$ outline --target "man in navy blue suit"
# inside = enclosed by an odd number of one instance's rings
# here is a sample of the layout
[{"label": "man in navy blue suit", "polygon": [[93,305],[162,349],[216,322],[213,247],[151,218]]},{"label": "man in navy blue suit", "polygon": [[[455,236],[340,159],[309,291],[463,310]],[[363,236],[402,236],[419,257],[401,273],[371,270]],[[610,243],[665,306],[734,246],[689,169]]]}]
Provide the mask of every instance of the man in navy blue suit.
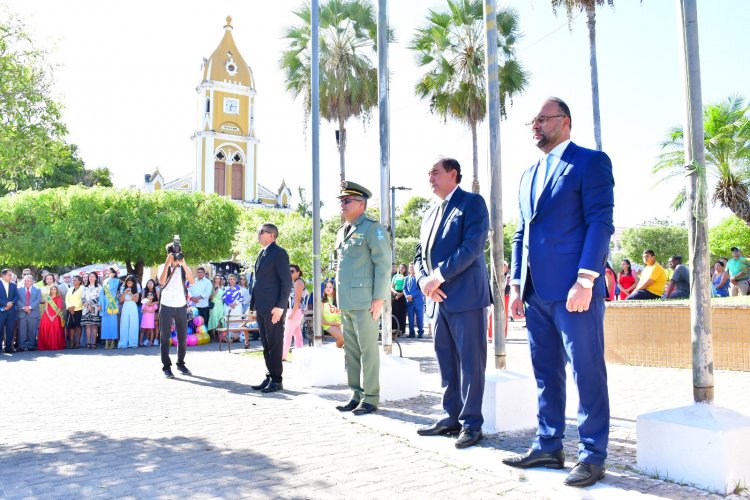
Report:
[{"label": "man in navy blue suit", "polygon": [[572,119],[568,106],[559,98],[548,98],[531,122],[533,137],[544,156],[522,175],[519,192],[520,217],[517,230],[513,238],[510,306],[513,317],[519,319],[525,314],[532,360],[538,391],[538,433],[530,449],[526,454],[502,460],[505,464],[521,468],[541,467],[563,469],[565,460],[562,441],[565,428],[566,374],[565,363],[570,361],[579,395],[578,422],[579,441],[578,462],[564,482],[571,486],[589,486],[604,477],[610,418],[603,334],[605,283],[603,277],[613,227],[614,185],[611,162],[606,154],[580,147],[570,141]]},{"label": "man in navy blue suit", "polygon": [[428,301],[428,310],[437,306],[437,313],[429,315],[434,318],[434,345],[444,393],[442,403],[444,414],[435,424],[417,430],[420,435],[459,435],[455,445],[458,449],[475,445],[482,437],[483,416],[481,410],[485,382],[487,317],[486,308],[490,303],[488,274],[484,258],[484,251],[489,229],[489,218],[485,200],[479,195],[463,191],[459,186],[461,179],[461,167],[455,159],[443,158],[429,170],[429,180],[432,190],[441,202],[428,212],[422,223],[420,241],[414,263],[418,283]]},{"label": "man in navy blue suit", "polygon": [[16,284],[11,282],[12,272],[10,269],[3,269],[1,274],[0,289],[0,342],[4,336],[5,342],[5,353],[14,353],[13,342],[16,318],[16,313],[15,304],[17,301],[17,291]]},{"label": "man in navy blue suit", "polygon": [[418,338],[423,338],[424,329],[423,325],[424,317],[424,296],[417,282],[416,273],[413,263],[409,263],[409,274],[405,280],[403,291],[405,295],[407,303],[407,316],[409,324],[409,337],[414,339],[416,331]]}]

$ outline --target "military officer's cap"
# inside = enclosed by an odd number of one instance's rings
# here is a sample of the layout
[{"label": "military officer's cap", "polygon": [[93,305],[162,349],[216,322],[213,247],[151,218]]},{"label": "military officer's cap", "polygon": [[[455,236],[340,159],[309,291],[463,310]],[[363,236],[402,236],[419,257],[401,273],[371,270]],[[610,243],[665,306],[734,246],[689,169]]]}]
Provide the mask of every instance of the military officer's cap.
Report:
[{"label": "military officer's cap", "polygon": [[372,194],[369,190],[362,186],[356,183],[349,181],[342,181],[341,186],[341,190],[338,198],[342,198],[348,196],[359,196],[363,197],[367,199],[371,198]]}]

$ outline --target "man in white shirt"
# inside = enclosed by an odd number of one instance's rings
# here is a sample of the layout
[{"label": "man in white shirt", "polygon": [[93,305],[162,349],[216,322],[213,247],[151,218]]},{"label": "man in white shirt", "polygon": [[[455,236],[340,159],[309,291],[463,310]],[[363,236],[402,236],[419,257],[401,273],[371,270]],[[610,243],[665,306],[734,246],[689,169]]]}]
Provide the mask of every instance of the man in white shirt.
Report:
[{"label": "man in white shirt", "polygon": [[196,272],[197,277],[189,289],[191,305],[197,308],[201,317],[203,316],[204,324],[208,325],[209,315],[209,300],[212,290],[212,285],[210,280],[206,277],[206,273],[204,267],[198,267]]},{"label": "man in white shirt", "polygon": [[178,356],[176,365],[178,370],[185,375],[192,375],[190,371],[185,365],[186,344],[187,336],[187,293],[186,280],[193,286],[194,281],[191,271],[184,259],[175,260],[173,244],[169,243],[166,247],[167,255],[165,263],[161,266],[158,271],[161,290],[159,316],[160,332],[160,351],[164,375],[171,379],[175,378],[171,368],[171,360],[169,354],[171,331],[171,326],[174,321],[178,341]]}]

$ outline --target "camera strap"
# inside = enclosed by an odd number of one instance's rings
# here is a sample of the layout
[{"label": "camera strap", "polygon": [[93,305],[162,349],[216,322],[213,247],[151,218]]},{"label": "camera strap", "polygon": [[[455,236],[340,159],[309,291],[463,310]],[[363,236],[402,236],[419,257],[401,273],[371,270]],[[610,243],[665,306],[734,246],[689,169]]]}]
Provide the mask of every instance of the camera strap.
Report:
[{"label": "camera strap", "polygon": [[[167,278],[164,284],[162,289],[166,288],[170,282],[174,273],[175,269],[182,269],[181,266],[173,267],[171,265],[167,271]],[[183,278],[182,281],[182,285],[185,297],[187,300],[188,292],[187,287]]]}]

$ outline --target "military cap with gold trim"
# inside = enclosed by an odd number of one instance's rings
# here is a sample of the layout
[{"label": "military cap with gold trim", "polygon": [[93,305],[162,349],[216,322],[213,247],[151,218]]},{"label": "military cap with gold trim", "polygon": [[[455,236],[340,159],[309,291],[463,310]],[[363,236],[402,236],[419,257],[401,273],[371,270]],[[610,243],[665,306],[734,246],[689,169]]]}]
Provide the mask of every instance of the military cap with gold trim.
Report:
[{"label": "military cap with gold trim", "polygon": [[338,198],[342,198],[348,196],[359,196],[363,197],[367,199],[371,198],[372,194],[369,190],[362,186],[356,183],[349,181],[342,181],[341,186],[341,190]]}]

